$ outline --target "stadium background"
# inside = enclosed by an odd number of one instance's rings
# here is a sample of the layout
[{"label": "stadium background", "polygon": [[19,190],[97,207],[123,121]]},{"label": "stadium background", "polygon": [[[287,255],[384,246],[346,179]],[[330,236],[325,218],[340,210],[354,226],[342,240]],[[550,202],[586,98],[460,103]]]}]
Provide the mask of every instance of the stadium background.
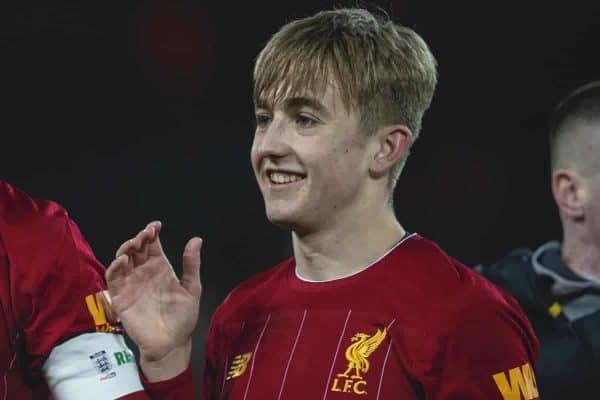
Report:
[{"label": "stadium background", "polygon": [[[312,14],[319,9],[358,3],[318,1],[286,2],[117,1],[80,4],[59,0],[37,4],[20,2],[0,6],[0,87],[1,107],[0,176],[36,196],[54,199],[66,207],[106,266],[119,245],[154,218],[164,221],[163,244],[177,270],[183,245],[192,234],[205,238],[202,273],[204,289],[194,359],[196,374],[200,371],[203,341],[211,313],[232,287],[256,272],[273,265],[291,253],[288,234],[268,224],[248,160],[253,131],[251,82],[253,59],[274,31],[287,21]],[[395,195],[398,216],[405,227],[435,240],[452,255],[469,264],[489,262],[516,246],[532,246],[560,236],[560,227],[548,186],[548,160],[545,128],[548,112],[562,95],[586,81],[600,78],[600,56],[596,48],[600,35],[600,2],[460,2],[404,0],[363,2],[368,8],[383,7],[398,21],[417,30],[430,45],[439,62],[439,86]]]}]

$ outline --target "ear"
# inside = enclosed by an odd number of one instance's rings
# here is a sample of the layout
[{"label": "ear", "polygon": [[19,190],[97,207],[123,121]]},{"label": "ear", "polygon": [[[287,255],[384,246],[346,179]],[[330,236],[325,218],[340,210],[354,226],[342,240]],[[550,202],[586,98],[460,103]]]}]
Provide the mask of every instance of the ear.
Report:
[{"label": "ear", "polygon": [[568,169],[559,169],[552,172],[551,182],[553,195],[556,203],[561,213],[567,217],[573,219],[580,219],[584,217],[584,210],[588,195],[588,191],[585,179],[576,172]]},{"label": "ear", "polygon": [[403,125],[392,125],[380,128],[375,134],[375,152],[369,168],[370,173],[377,177],[386,176],[395,164],[408,156],[413,140],[413,135],[409,128]]}]

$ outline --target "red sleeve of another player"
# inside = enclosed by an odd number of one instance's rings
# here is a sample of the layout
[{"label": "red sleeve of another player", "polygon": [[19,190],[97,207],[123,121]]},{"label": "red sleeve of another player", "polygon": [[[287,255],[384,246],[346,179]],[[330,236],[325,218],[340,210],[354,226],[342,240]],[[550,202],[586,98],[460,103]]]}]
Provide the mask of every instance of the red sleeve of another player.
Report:
[{"label": "red sleeve of another player", "polygon": [[85,298],[105,289],[103,277],[104,269],[97,260],[76,226],[68,217],[65,211],[60,208],[51,205],[45,210],[45,214],[29,219],[30,225],[23,233],[27,235],[27,248],[22,249],[15,260],[19,265],[15,268],[16,278],[12,283],[21,317],[25,319],[22,323],[28,353],[35,357],[47,357],[55,346],[72,337],[85,332],[92,332],[102,329],[106,323],[103,312],[98,312],[100,305]]},{"label": "red sleeve of another player", "polygon": [[438,389],[433,391],[435,399],[444,400],[530,400],[539,399],[534,373],[535,362],[537,358],[538,344],[529,323],[515,304],[500,303],[464,306],[456,317],[449,321],[452,327],[444,347],[443,364]]}]

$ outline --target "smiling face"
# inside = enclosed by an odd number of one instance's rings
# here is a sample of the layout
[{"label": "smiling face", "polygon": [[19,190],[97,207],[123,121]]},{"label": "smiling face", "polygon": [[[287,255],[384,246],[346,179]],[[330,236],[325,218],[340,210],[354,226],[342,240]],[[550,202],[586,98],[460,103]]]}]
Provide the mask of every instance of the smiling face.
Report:
[{"label": "smiling face", "polygon": [[322,228],[328,224],[342,224],[353,220],[356,229],[363,229],[366,223],[373,223],[374,210],[379,210],[388,202],[410,146],[420,131],[422,116],[430,104],[437,81],[436,61],[425,42],[411,29],[396,24],[383,15],[377,16],[363,9],[349,8],[325,11],[288,23],[272,36],[259,54],[255,63],[253,99],[256,107],[257,123],[251,157],[257,180],[264,197],[268,217],[273,222],[299,233]]},{"label": "smiling face", "polygon": [[[274,139],[269,137],[273,130],[283,132],[279,150],[286,146],[294,157],[293,166],[298,169],[307,168],[312,156],[305,156],[304,146],[312,146],[315,157],[324,152],[335,159],[318,161],[331,171],[318,171],[319,182],[312,182],[318,177],[310,177],[301,185],[281,186],[282,190],[309,186],[311,199],[318,197],[312,191],[317,190],[321,177],[329,179],[346,179],[349,172],[361,173],[351,161],[354,154],[339,156],[348,148],[349,152],[363,139],[385,126],[402,125],[415,141],[418,136],[423,115],[429,107],[437,81],[437,70],[435,58],[422,38],[411,29],[395,23],[384,15],[374,14],[358,7],[322,11],[312,16],[288,22],[273,35],[258,55],[254,68],[254,82],[253,99],[259,113],[259,126],[255,143],[259,154],[261,145],[271,146]],[[292,115],[304,106],[319,111],[325,110],[331,115],[313,123],[301,115],[294,121]],[[353,182],[336,182],[336,187],[322,186],[322,197],[336,197],[333,207],[346,207],[338,202],[344,200],[328,193],[334,190],[341,195],[352,189],[345,187]],[[391,199],[394,187],[406,160],[401,157],[393,167],[388,179],[387,197]],[[303,174],[273,175],[273,183],[300,179]],[[275,211],[267,197],[267,211]],[[258,177],[264,195],[267,187]],[[349,168],[340,174],[336,167]],[[365,135],[351,135],[359,130]],[[326,143],[328,149],[320,148],[322,143]],[[296,132],[297,137],[291,137],[290,131]],[[329,137],[328,132],[335,132],[335,137]],[[340,103],[343,103],[346,113],[342,112]],[[361,130],[356,123],[359,115]],[[260,167],[254,159],[254,169]],[[298,203],[306,201],[298,197]]]},{"label": "smiling face", "polygon": [[259,187],[263,195],[268,219],[279,226],[298,232],[310,232],[327,227],[345,215],[350,215],[359,208],[368,192],[370,152],[368,144],[376,139],[360,132],[359,116],[354,112],[345,108],[336,85],[328,85],[320,96],[309,93],[292,97],[284,97],[275,104],[268,99],[260,99],[256,105],[256,116],[257,126],[251,151],[251,161]]}]

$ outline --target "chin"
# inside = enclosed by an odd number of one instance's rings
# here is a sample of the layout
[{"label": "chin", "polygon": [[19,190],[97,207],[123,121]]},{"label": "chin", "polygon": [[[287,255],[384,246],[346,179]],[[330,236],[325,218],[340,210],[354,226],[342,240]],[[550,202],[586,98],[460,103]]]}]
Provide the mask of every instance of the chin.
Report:
[{"label": "chin", "polygon": [[266,212],[267,219],[273,224],[281,228],[287,229],[291,229],[294,224],[294,219],[289,215],[285,213],[277,212],[267,209]]},{"label": "chin", "polygon": [[291,231],[296,231],[300,230],[303,225],[302,220],[297,210],[283,209],[276,207],[270,207],[266,206],[266,215],[268,220],[273,224],[283,229]]}]

